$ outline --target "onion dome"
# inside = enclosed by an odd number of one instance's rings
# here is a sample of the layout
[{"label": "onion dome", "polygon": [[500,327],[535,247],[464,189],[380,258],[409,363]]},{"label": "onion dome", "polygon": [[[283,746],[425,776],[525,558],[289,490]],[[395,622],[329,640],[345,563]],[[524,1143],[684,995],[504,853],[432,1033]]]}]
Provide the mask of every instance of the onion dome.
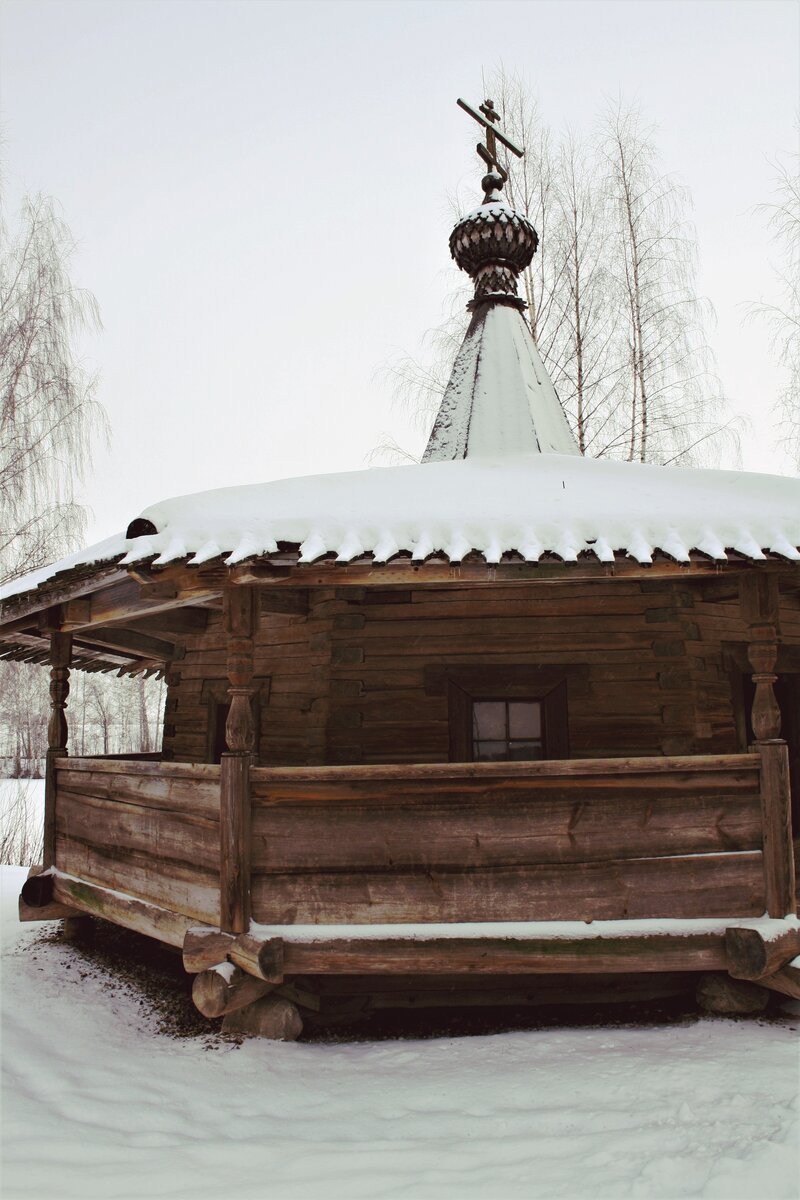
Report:
[{"label": "onion dome", "polygon": [[451,233],[449,244],[451,255],[459,267],[470,275],[475,284],[475,297],[470,307],[489,300],[514,303],[522,308],[522,301],[518,299],[517,279],[520,273],[530,264],[538,246],[538,235],[531,221],[508,207],[499,194],[503,181],[498,174],[488,174],[482,181],[485,193],[483,204],[458,222]]}]

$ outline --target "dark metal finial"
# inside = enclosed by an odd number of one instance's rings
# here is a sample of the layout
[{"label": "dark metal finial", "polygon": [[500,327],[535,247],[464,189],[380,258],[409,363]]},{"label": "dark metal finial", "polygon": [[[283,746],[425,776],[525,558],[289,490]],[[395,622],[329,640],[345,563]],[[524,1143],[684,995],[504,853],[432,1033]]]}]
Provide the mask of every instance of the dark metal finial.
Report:
[{"label": "dark metal finial", "polygon": [[462,98],[458,98],[457,104],[486,130],[486,144],[478,143],[475,149],[489,171],[482,180],[486,202],[503,186],[509,175],[498,158],[497,146],[498,142],[518,157],[523,157],[524,151],[520,148],[505,134],[497,127],[501,117],[495,108],[492,100],[486,99],[477,110]]}]

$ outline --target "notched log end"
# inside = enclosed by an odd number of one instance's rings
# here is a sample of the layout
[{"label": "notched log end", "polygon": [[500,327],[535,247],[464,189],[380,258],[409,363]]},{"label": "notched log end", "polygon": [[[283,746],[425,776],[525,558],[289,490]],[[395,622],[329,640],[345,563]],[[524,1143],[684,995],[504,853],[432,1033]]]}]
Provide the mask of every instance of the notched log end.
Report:
[{"label": "notched log end", "polygon": [[28,878],[22,886],[20,898],[25,905],[33,909],[41,909],[51,904],[53,899],[54,880],[52,874],[37,874]]}]

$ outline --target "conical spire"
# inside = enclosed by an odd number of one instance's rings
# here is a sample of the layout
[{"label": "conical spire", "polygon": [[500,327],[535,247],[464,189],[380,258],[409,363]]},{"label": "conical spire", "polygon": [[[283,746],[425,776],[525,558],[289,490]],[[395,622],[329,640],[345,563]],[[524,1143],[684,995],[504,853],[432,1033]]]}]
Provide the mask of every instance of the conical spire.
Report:
[{"label": "conical spire", "polygon": [[538,236],[531,222],[508,206],[500,194],[507,175],[497,158],[497,140],[518,156],[523,152],[497,128],[498,115],[489,99],[477,111],[461,99],[457,103],[486,128],[486,145],[478,144],[478,153],[490,170],[483,178],[484,203],[457,223],[449,239],[452,258],[475,282],[475,294],[468,306],[473,316],[458,354],[422,461],[442,461],[470,456],[497,457],[529,453],[580,453],[523,313],[526,306],[518,294],[517,282],[520,272],[529,265],[538,246]]}]

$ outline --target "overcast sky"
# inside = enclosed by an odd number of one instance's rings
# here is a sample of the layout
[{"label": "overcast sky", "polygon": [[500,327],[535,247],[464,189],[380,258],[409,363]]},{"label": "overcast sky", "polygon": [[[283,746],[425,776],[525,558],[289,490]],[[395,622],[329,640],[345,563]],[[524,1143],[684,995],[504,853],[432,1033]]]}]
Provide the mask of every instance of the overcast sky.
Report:
[{"label": "overcast sky", "polygon": [[532,81],[547,121],[587,129],[605,98],[622,92],[658,124],[664,166],[691,188],[701,256],[701,288],[718,310],[712,338],[726,392],[754,424],[744,444],[746,468],[787,469],[770,447],[769,410],[779,383],[763,330],[743,323],[743,303],[774,294],[768,237],[753,206],[771,198],[775,155],[795,149],[799,86],[800,10],[794,0],[567,0],[532,2],[272,0],[4,0],[0,60],[8,209],[25,190],[56,196],[79,245],[73,272],[98,297],[105,331],[85,347],[113,428],[112,450],[99,452],[84,498],[93,508],[92,541],[125,526],[141,509],[161,498],[217,486],[330,470],[358,469],[386,430],[408,444],[414,437],[379,371],[399,351],[417,352],[423,333],[439,322],[450,288],[448,191],[479,192],[472,125],[454,103],[458,95],[481,99],[481,71],[502,62]]}]

